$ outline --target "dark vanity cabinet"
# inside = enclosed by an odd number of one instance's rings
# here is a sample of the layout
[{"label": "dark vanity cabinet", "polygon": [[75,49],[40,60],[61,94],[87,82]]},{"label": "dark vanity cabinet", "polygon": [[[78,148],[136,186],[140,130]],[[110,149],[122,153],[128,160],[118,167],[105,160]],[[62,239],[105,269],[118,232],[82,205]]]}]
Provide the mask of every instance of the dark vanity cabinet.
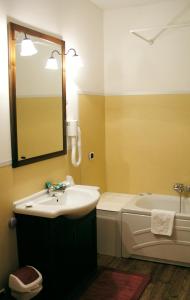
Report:
[{"label": "dark vanity cabinet", "polygon": [[44,288],[42,294],[42,299],[47,300],[58,300],[73,299],[74,295],[80,290],[95,272],[97,267],[97,255],[96,232],[96,211],[95,209],[84,217],[77,219],[72,219],[62,216],[52,219],[26,215],[16,214],[17,224],[17,235],[19,262],[20,266],[31,265],[37,268],[42,273],[43,279],[43,284]]}]

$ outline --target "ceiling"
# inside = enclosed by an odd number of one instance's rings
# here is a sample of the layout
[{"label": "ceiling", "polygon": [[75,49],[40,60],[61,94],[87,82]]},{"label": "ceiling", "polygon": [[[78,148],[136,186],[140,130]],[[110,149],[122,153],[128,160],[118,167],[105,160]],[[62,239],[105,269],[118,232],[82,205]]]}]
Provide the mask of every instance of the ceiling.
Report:
[{"label": "ceiling", "polygon": [[155,3],[169,1],[167,0],[89,0],[99,7],[103,9],[106,9],[119,8],[133,6],[146,5]]}]

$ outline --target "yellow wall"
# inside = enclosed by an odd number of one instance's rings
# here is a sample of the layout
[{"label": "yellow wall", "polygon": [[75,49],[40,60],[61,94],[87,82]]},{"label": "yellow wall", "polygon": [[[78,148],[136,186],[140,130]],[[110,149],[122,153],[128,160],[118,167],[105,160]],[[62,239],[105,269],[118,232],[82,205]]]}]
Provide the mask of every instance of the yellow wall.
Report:
[{"label": "yellow wall", "polygon": [[[80,115],[80,124],[82,132],[82,150],[83,158],[81,166],[77,169],[71,166],[69,155],[59,157],[32,164],[14,169],[10,166],[0,168],[0,266],[0,288],[4,286],[9,272],[15,269],[17,261],[15,230],[10,230],[7,225],[12,212],[12,202],[18,199],[42,189],[45,181],[55,181],[64,179],[67,174],[73,175],[76,182],[84,184],[99,185],[103,191],[138,193],[148,191],[166,194],[172,194],[172,183],[179,182],[190,183],[190,166],[189,162],[190,144],[189,134],[190,130],[190,95],[155,95],[133,96],[102,96],[80,95],[79,99]],[[96,154],[93,161],[88,161],[88,154],[91,150]]]},{"label": "yellow wall", "polygon": [[[104,191],[105,187],[105,179],[104,175],[105,171],[104,150],[104,127],[105,123],[104,116],[104,97],[96,96],[86,96],[82,95],[79,97],[81,122],[83,159],[82,164],[78,169],[71,166],[69,155],[54,158],[28,165],[14,169],[10,166],[2,167],[0,169],[0,289],[6,284],[9,273],[15,269],[17,265],[17,256],[15,230],[10,230],[8,227],[8,222],[12,214],[12,203],[16,200],[41,190],[44,186],[44,182],[48,180],[55,182],[63,179],[69,174],[73,176],[76,183],[99,185]],[[95,151],[95,160],[91,163],[88,162],[87,154],[89,150]],[[98,142],[100,138],[101,143]]]},{"label": "yellow wall", "polygon": [[[80,123],[82,130],[82,137],[83,161],[81,167],[81,181],[85,184],[92,185],[96,185],[100,186],[102,191],[105,191],[105,100],[104,96],[96,96],[80,95]],[[94,160],[89,161],[88,156],[89,152],[95,152]]]},{"label": "yellow wall", "polygon": [[63,138],[62,105],[62,97],[27,97],[23,98],[16,98],[17,118],[17,125],[18,147],[18,156],[20,161],[22,156],[29,158],[49,153],[63,150]]},{"label": "yellow wall", "polygon": [[106,96],[106,169],[107,191],[136,193],[149,191],[157,193],[172,194],[172,184],[175,182],[190,183],[190,165],[189,161],[190,147],[190,95],[152,95],[130,96]]}]

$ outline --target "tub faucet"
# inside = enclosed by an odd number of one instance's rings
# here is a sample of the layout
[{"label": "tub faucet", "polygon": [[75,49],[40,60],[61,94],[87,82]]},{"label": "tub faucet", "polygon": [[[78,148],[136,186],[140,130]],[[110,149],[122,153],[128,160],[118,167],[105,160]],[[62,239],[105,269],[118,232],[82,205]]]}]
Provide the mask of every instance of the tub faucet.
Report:
[{"label": "tub faucet", "polygon": [[184,184],[180,183],[175,183],[173,184],[173,188],[176,192],[180,193],[184,192],[185,188]]}]

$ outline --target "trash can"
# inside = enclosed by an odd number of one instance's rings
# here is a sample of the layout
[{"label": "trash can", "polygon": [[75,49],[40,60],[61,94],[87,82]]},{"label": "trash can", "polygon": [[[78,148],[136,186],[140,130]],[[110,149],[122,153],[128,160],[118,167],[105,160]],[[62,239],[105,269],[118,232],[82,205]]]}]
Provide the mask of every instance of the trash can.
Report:
[{"label": "trash can", "polygon": [[19,300],[29,300],[36,296],[42,289],[42,276],[40,272],[38,270],[31,266],[26,266],[17,270],[11,274],[10,273],[9,280],[9,287],[11,290],[11,295],[15,298]]}]

